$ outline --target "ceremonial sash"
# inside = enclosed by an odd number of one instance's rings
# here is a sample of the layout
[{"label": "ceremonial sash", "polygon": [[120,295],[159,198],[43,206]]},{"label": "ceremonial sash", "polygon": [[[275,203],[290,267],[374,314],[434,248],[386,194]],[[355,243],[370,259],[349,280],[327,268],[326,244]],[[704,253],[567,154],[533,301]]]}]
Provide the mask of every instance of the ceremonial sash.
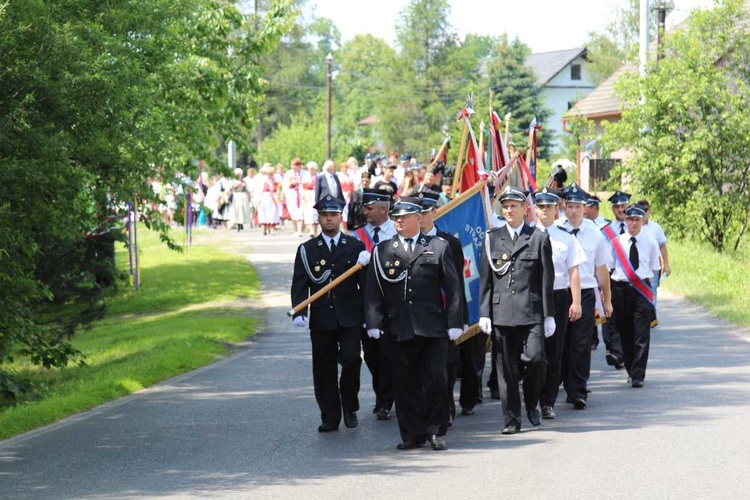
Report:
[{"label": "ceremonial sash", "polygon": [[608,225],[601,229],[604,232],[613,248],[617,259],[624,271],[631,285],[645,298],[652,304],[654,303],[654,296],[652,288],[636,274],[636,272],[625,253],[624,248],[611,227]]},{"label": "ceremonial sash", "polygon": [[354,230],[354,232],[358,239],[364,243],[367,251],[372,253],[375,244],[368,233],[365,231],[364,226]]}]

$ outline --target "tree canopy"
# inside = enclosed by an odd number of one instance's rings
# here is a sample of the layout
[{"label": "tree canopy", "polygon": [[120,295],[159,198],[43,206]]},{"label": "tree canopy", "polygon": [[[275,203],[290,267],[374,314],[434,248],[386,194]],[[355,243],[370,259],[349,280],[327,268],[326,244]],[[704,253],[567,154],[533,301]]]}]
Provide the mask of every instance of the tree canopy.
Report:
[{"label": "tree canopy", "polygon": [[645,79],[633,74],[624,76],[616,85],[624,105],[622,121],[609,127],[608,140],[616,145],[628,147],[633,153],[625,168],[636,190],[650,197],[674,233],[699,237],[720,251],[737,248],[747,227],[750,216],[748,211],[750,172],[750,86],[750,39],[747,34],[748,16],[741,0],[728,0],[714,10],[695,12],[682,29],[674,31],[666,40],[666,58],[651,67]]},{"label": "tree canopy", "polygon": [[[100,246],[101,241],[116,234],[102,229],[125,201],[152,196],[146,180],[157,175],[167,180],[188,166],[193,158],[211,158],[213,149],[225,139],[247,136],[247,121],[255,114],[265,86],[256,57],[271,49],[289,27],[293,9],[288,0],[276,0],[261,19],[241,15],[230,0],[159,0],[92,2],[86,0],[30,1],[3,3],[0,13],[0,181],[5,189],[0,205],[0,364],[22,354],[46,366],[64,366],[74,351],[63,341],[81,321],[102,310],[102,289],[115,283],[110,241]],[[14,391],[13,375],[0,371],[0,391]],[[74,306],[80,301],[87,303],[83,310]],[[52,304],[60,309],[39,309]]]}]

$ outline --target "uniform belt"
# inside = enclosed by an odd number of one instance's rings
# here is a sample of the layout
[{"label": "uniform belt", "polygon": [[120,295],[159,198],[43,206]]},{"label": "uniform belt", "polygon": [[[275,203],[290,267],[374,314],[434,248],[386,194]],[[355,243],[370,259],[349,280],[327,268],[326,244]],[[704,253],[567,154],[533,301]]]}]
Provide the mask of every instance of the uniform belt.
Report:
[{"label": "uniform belt", "polygon": [[[633,286],[630,281],[629,281],[612,280],[612,282],[613,286],[626,287],[633,287]],[[650,286],[651,284],[651,280],[652,279],[649,278],[641,280],[644,282]]]}]

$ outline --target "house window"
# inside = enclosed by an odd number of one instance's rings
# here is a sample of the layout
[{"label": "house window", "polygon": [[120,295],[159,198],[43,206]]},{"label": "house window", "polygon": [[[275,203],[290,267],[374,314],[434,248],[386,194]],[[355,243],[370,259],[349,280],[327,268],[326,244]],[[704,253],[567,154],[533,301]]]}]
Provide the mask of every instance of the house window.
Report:
[{"label": "house window", "polygon": [[575,65],[571,65],[571,80],[581,80],[581,65],[579,64],[573,64]]}]

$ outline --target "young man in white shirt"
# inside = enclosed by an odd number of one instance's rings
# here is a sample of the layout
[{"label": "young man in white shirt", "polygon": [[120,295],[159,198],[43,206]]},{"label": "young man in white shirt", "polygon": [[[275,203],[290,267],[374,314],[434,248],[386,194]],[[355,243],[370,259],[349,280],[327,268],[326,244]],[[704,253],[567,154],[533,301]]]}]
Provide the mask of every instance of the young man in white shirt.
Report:
[{"label": "young man in white shirt", "polygon": [[653,295],[649,296],[653,274],[660,269],[658,244],[651,236],[642,231],[646,213],[645,208],[635,204],[630,206],[624,211],[628,228],[627,232],[619,236],[612,242],[615,246],[614,250],[618,256],[615,260],[614,270],[612,276],[614,304],[618,330],[621,336],[625,367],[629,375],[628,382],[635,388],[643,387],[648,359],[650,343],[650,326],[655,314]]}]

